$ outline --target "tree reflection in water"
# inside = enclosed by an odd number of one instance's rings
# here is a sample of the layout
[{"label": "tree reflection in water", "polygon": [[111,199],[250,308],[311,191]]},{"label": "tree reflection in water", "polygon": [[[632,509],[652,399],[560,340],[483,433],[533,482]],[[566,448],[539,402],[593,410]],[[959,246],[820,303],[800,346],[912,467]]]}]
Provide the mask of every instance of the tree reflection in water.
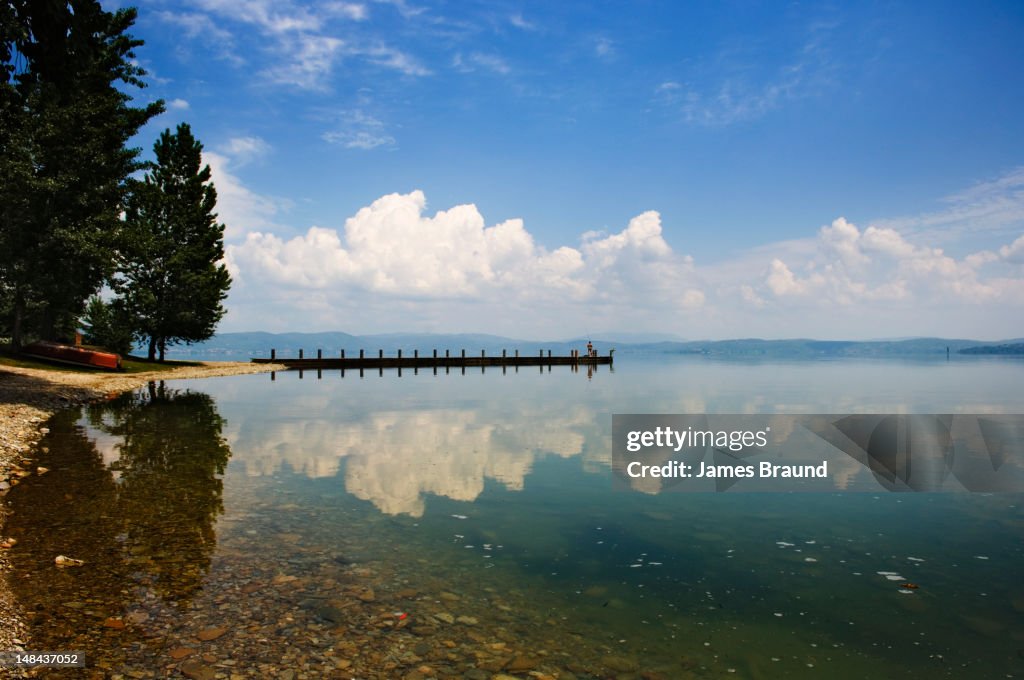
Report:
[{"label": "tree reflection in water", "polygon": [[[170,605],[185,606],[203,583],[216,543],[215,522],[222,509],[222,476],[231,452],[222,435],[224,423],[211,396],[199,392],[167,389],[163,384],[151,384],[148,389],[84,407],[85,420],[93,432],[82,427],[81,412],[64,411],[49,422],[50,432],[43,438],[37,464],[50,469],[46,475],[33,475],[12,489],[6,498],[12,511],[4,533],[19,540],[8,553],[14,570],[9,584],[27,613],[34,643],[58,649],[96,648],[103,636],[131,611],[162,601]],[[56,568],[54,558],[61,554],[85,561],[83,567]]]},{"label": "tree reflection in water", "polygon": [[110,403],[88,407],[87,413],[90,424],[97,429],[120,438],[118,461],[109,467],[120,475],[117,487],[118,511],[124,519],[125,538],[124,547],[130,559],[147,574],[154,589],[166,600],[185,600],[199,587],[204,574],[208,571],[216,540],[214,527],[216,518],[222,511],[222,476],[231,452],[221,433],[224,423],[211,396],[200,392],[171,390],[162,383],[150,383],[148,390],[129,394]]}]

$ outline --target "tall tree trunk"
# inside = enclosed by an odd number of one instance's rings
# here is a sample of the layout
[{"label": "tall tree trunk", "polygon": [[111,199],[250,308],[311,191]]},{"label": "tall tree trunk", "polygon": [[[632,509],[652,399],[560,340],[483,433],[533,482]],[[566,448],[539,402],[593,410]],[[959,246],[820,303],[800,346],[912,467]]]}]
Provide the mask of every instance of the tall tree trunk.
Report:
[{"label": "tall tree trunk", "polygon": [[151,336],[149,340],[148,349],[148,353],[147,357],[149,361],[155,361],[156,357],[156,338]]},{"label": "tall tree trunk", "polygon": [[19,353],[22,347],[22,342],[24,310],[24,299],[20,294],[16,294],[14,305],[14,315],[12,333],[12,349]]},{"label": "tall tree trunk", "polygon": [[43,340],[52,341],[57,341],[55,326],[55,316],[51,306],[48,303],[43,309],[41,317],[40,334]]},{"label": "tall tree trunk", "polygon": [[159,344],[159,360],[161,363],[165,361],[165,352],[166,342],[162,340]]}]

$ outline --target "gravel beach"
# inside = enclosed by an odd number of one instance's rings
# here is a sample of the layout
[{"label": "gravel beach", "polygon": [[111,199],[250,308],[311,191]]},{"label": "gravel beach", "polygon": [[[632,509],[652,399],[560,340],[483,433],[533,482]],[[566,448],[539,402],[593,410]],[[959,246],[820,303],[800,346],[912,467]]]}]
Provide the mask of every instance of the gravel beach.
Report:
[{"label": "gravel beach", "polygon": [[[48,418],[61,409],[143,386],[150,381],[213,377],[284,370],[284,366],[264,364],[258,365],[240,362],[209,362],[194,366],[184,366],[173,370],[128,374],[79,372],[0,366],[0,501],[9,488],[23,476],[35,474],[32,459],[33,446],[43,435],[41,429]],[[9,587],[10,566],[6,556],[6,548],[0,548],[0,650],[8,650],[29,645],[28,633]],[[8,511],[5,503],[0,503],[0,546],[4,545],[3,531]]]}]

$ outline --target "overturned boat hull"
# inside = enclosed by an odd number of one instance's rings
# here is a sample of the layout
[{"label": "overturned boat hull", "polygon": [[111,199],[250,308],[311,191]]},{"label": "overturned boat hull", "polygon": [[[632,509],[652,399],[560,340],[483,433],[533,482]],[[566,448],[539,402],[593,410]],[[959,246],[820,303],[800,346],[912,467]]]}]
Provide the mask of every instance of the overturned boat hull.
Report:
[{"label": "overturned boat hull", "polygon": [[23,354],[50,361],[105,370],[118,371],[122,370],[121,358],[119,354],[45,341],[39,341],[26,346],[23,350]]}]

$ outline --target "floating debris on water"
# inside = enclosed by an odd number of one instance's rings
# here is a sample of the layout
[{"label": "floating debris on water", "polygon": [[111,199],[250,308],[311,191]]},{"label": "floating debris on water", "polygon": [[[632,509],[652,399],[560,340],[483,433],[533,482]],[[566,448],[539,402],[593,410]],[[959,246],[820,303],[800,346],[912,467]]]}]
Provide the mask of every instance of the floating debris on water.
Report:
[{"label": "floating debris on water", "polygon": [[887,579],[893,581],[904,581],[906,578],[896,572],[886,571],[879,571],[875,573],[883,576]]}]

